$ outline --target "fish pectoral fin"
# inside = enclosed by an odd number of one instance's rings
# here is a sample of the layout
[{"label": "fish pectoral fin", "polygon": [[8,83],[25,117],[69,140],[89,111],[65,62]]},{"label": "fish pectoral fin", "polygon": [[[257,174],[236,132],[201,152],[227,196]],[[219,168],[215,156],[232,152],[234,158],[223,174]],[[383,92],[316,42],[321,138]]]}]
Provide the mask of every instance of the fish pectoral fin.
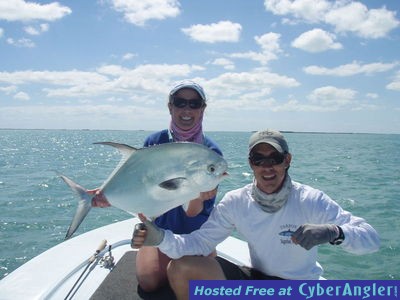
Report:
[{"label": "fish pectoral fin", "polygon": [[170,179],[160,183],[159,186],[164,189],[169,190],[176,190],[180,188],[187,180],[187,178],[183,177],[178,177],[176,178]]}]

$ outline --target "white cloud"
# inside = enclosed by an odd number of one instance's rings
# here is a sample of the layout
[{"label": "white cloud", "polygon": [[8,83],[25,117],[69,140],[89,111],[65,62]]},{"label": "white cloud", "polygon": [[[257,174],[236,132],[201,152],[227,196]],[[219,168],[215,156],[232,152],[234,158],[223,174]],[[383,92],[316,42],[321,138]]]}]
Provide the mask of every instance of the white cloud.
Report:
[{"label": "white cloud", "polygon": [[[326,86],[315,89],[307,96],[308,101],[300,101],[291,96],[286,99],[278,99],[273,96],[274,91],[278,89],[287,89],[299,86],[299,83],[295,79],[259,69],[251,72],[231,73],[225,73],[206,82],[204,86],[210,95],[210,105],[213,114],[224,114],[228,112],[241,111],[252,111],[254,114],[272,112],[332,112],[347,109],[355,110],[370,109],[372,107],[355,100],[358,92],[352,89],[343,89],[332,86]],[[370,98],[375,97],[371,93]]]},{"label": "white cloud", "polygon": [[17,40],[15,40],[12,38],[8,38],[7,41],[8,44],[18,47],[25,48],[31,48],[35,47],[35,43],[31,40],[26,38],[22,38]]},{"label": "white cloud", "polygon": [[40,33],[38,29],[32,26],[28,26],[24,28],[24,31],[30,35],[39,35]]},{"label": "white cloud", "polygon": [[292,15],[296,18],[306,20],[306,21],[315,23],[321,20],[326,12],[330,9],[331,5],[330,1],[324,0],[264,0],[265,9],[277,15]]},{"label": "white cloud", "polygon": [[235,69],[235,65],[234,65],[233,61],[230,60],[225,58],[218,58],[211,62],[211,64],[219,66],[221,66],[225,69],[227,70],[231,70]]},{"label": "white cloud", "polygon": [[194,65],[172,65],[163,64],[159,65],[141,65],[132,69],[125,68],[117,65],[106,65],[98,68],[97,72],[90,72],[74,70],[68,71],[30,71],[0,72],[0,82],[11,84],[16,86],[23,85],[31,85],[36,84],[42,86],[42,90],[46,97],[75,97],[77,98],[88,97],[106,96],[110,94],[114,95],[118,93],[129,94],[149,94],[149,90],[160,95],[165,96],[169,89],[172,81],[177,80],[174,78],[187,78],[193,71],[203,71],[202,67]]},{"label": "white cloud", "polygon": [[19,92],[15,94],[14,97],[14,98],[18,100],[22,100],[25,101],[30,100],[30,96],[26,93],[24,92]]},{"label": "white cloud", "polygon": [[341,89],[331,86],[326,86],[324,87],[318,88],[312,91],[308,98],[313,104],[317,104],[323,106],[331,107],[335,108],[339,108],[349,104],[354,100],[357,93],[357,91],[350,89]]},{"label": "white cloud", "polygon": [[245,109],[251,109],[257,107],[256,103],[261,103],[265,104],[268,99],[267,96],[270,95],[273,90],[283,88],[283,89],[296,87],[301,85],[293,78],[269,72],[262,68],[244,72],[227,72],[220,75],[205,82],[204,86],[208,94],[211,101],[216,108],[237,110],[243,107],[248,107]]},{"label": "white cloud", "polygon": [[395,76],[392,82],[387,85],[386,88],[390,90],[399,91],[400,91],[400,71],[398,71]]},{"label": "white cloud", "polygon": [[284,103],[276,104],[271,108],[272,111],[277,112],[324,112],[332,111],[337,110],[331,107],[318,105],[317,104],[303,103],[295,99],[290,99]]},{"label": "white cloud", "polygon": [[259,62],[262,65],[266,65],[270,60],[275,59],[276,59],[276,56],[272,54],[266,53],[268,54],[261,53],[263,52],[247,51],[249,52],[244,52],[234,53],[230,54],[229,57],[234,58],[248,59]]},{"label": "white cloud", "polygon": [[13,85],[5,87],[0,87],[0,91],[4,92],[7,96],[8,95],[15,93],[17,90],[17,86]]},{"label": "white cloud", "polygon": [[4,29],[0,27],[0,38],[2,38],[4,34]]},{"label": "white cloud", "polygon": [[255,36],[255,40],[257,44],[262,48],[260,52],[251,51],[239,53],[234,53],[229,55],[230,57],[235,58],[250,59],[258,62],[262,65],[266,65],[269,61],[274,60],[278,58],[278,54],[282,52],[279,42],[281,34],[270,32],[260,36]]},{"label": "white cloud", "polygon": [[[316,0],[264,0],[265,9],[277,15],[284,16],[291,16],[298,20],[310,23],[321,23],[328,24],[334,27],[335,31],[339,33],[344,33],[351,32],[363,38],[381,38],[387,36],[390,31],[398,27],[400,23],[396,18],[396,12],[387,10],[385,7],[378,9],[370,9],[361,2],[340,0],[338,1]],[[297,23],[293,20],[289,20],[285,19],[286,24]]]},{"label": "white cloud", "polygon": [[335,68],[331,68],[331,69],[323,67],[317,66],[308,66],[303,69],[305,73],[315,75],[324,75],[345,77],[346,76],[351,76],[359,74],[363,74],[370,75],[377,73],[389,71],[398,65],[398,62],[392,63],[379,63],[361,64],[355,61],[350,64],[341,65]]},{"label": "white cloud", "polygon": [[281,52],[279,42],[281,35],[277,33],[271,32],[260,36],[256,36],[255,38],[256,42],[261,48],[263,53],[269,53],[273,56],[276,54]]},{"label": "white cloud", "polygon": [[323,52],[329,50],[335,50],[342,49],[342,45],[335,42],[336,36],[332,34],[321,29],[313,29],[302,34],[293,41],[292,44],[293,47],[301,49],[308,52],[314,53]]},{"label": "white cloud", "polygon": [[[184,78],[190,78],[193,73],[203,70],[202,67],[187,65],[149,65],[128,68],[118,65],[105,65],[92,72],[79,71],[75,70],[62,72],[40,71],[0,72],[0,82],[11,85],[0,90],[16,99],[25,100],[30,100],[28,93],[21,92],[17,94],[18,87],[26,86],[30,88],[35,87],[44,94],[38,98],[62,101],[71,105],[60,106],[48,104],[44,106],[30,106],[30,115],[24,114],[28,118],[35,116],[37,120],[45,120],[54,127],[61,127],[74,128],[74,119],[78,125],[84,114],[93,116],[93,123],[85,125],[89,128],[102,128],[106,126],[114,129],[112,120],[116,118],[121,121],[118,128],[141,128],[140,123],[131,120],[133,115],[143,114],[139,117],[151,119],[156,115],[154,109],[159,110],[164,113],[165,117],[164,123],[168,121],[168,116],[166,108],[156,104],[166,104],[166,96],[174,81]],[[274,97],[275,91],[282,89],[286,91],[301,85],[296,79],[268,71],[268,68],[259,68],[244,72],[226,72],[209,80],[199,77],[192,78],[204,87],[210,99],[209,115],[227,115],[241,111],[249,111],[255,114],[266,112],[290,112],[294,111],[309,112],[324,112],[358,108],[363,109],[355,100],[357,92],[351,89],[342,89],[331,86],[322,87],[313,91],[308,97],[308,102],[297,101],[296,99],[278,100]],[[45,116],[44,111],[54,113],[63,112],[64,123],[49,116]],[[8,113],[16,115],[18,109],[10,108],[0,109],[0,115]],[[230,60],[218,59],[213,62],[222,65],[229,65]],[[375,98],[372,93],[369,98]]]},{"label": "white cloud", "polygon": [[[48,124],[52,124],[52,128],[57,128],[80,129],[84,128],[95,129],[101,128],[112,129],[120,129],[124,130],[128,128],[145,129],[155,129],[163,128],[168,121],[169,117],[166,106],[152,107],[144,107],[141,102],[140,105],[104,104],[95,104],[71,105],[33,105],[0,107],[0,127],[7,128],[48,128]],[[150,125],[147,120],[152,120]],[[156,114],[157,118],[153,118]]]},{"label": "white cloud", "polygon": [[137,26],[144,26],[148,20],[163,20],[167,18],[175,17],[180,14],[180,5],[178,0],[139,0],[141,1],[133,0],[111,0],[113,7],[116,11],[120,12],[124,15],[124,19],[128,22],[133,24]]},{"label": "white cloud", "polygon": [[145,91],[153,91],[162,94],[166,94],[171,82],[177,80],[173,78],[187,78],[192,72],[205,70],[204,68],[196,65],[178,64],[146,64],[144,65],[140,65],[133,69],[123,69],[126,71],[113,81],[113,86],[118,89],[122,90],[125,92],[132,92],[132,90],[137,89]]},{"label": "white cloud", "polygon": [[221,22],[204,25],[200,24],[194,25],[188,28],[183,28],[182,31],[191,38],[196,41],[209,43],[224,42],[235,42],[239,41],[240,35],[242,28],[240,24],[227,21],[219,21]]},{"label": "white cloud", "polygon": [[81,83],[86,84],[100,84],[106,81],[107,78],[96,73],[75,70],[71,71],[58,71],[29,71],[0,72],[0,82],[10,83],[16,85],[32,83],[52,84],[57,85],[77,85]]},{"label": "white cloud", "polygon": [[133,59],[133,58],[138,56],[137,54],[131,53],[127,53],[123,55],[122,59],[125,60],[129,60]]},{"label": "white cloud", "polygon": [[393,29],[399,26],[400,22],[396,18],[395,12],[387,10],[385,7],[380,9],[368,9],[365,5],[359,2],[351,2],[343,6],[335,8],[327,13],[325,17],[326,22],[334,26],[337,32],[352,32],[364,38],[380,38],[384,37]]},{"label": "white cloud", "polygon": [[[34,71],[0,72],[0,83],[5,83],[11,86],[0,89],[6,93],[15,94],[18,88],[23,87],[36,88],[43,93],[37,97],[44,99],[57,99],[78,103],[78,100],[83,99],[99,104],[106,103],[111,99],[125,99],[124,101],[136,102],[139,98],[141,104],[151,105],[157,102],[164,103],[168,92],[175,81],[184,78],[190,78],[193,72],[202,72],[204,68],[194,65],[142,65],[131,69],[116,65],[105,65],[92,72],[79,71],[75,70],[62,72],[52,71]],[[225,104],[233,109],[232,102],[237,100],[238,107],[246,106],[255,107],[259,104],[264,106],[271,102],[267,99],[273,90],[298,87],[300,83],[293,78],[269,72],[265,69],[261,68],[245,72],[228,72],[209,80],[198,77],[192,79],[203,85],[212,103],[219,107]],[[229,66],[229,60],[217,60],[213,62]],[[18,95],[21,99],[23,94]],[[255,106],[250,104],[255,102]]]},{"label": "white cloud", "polygon": [[43,33],[48,31],[49,29],[49,25],[45,23],[44,24],[40,24],[38,27],[30,26],[25,27],[24,30],[27,33],[31,35],[39,35]]},{"label": "white cloud", "polygon": [[28,2],[21,0],[14,0],[10,1],[0,1],[0,20],[13,21],[28,21],[39,20],[54,21],[64,17],[72,12],[70,8],[61,5],[57,2],[53,2],[48,4],[41,4],[33,2]]},{"label": "white cloud", "polygon": [[366,96],[367,98],[374,99],[378,99],[379,97],[379,95],[375,93],[367,93]]},{"label": "white cloud", "polygon": [[102,73],[100,74],[115,76],[120,76],[127,72],[127,69],[119,65],[105,65],[97,69],[97,72]]}]

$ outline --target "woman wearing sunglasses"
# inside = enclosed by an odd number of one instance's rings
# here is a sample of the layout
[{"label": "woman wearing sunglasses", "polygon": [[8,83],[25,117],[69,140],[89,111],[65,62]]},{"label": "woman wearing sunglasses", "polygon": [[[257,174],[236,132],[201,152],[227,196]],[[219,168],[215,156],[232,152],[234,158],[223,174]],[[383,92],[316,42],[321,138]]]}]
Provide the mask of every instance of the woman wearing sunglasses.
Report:
[{"label": "woman wearing sunglasses", "polygon": [[[206,97],[203,88],[193,81],[183,81],[178,84],[170,91],[168,99],[168,107],[171,117],[169,128],[152,134],[145,139],[144,147],[147,147],[158,144],[183,141],[203,144],[222,156],[221,150],[211,139],[204,135],[202,128],[203,117],[206,106]],[[154,221],[157,226],[164,229],[170,230],[175,233],[180,234],[189,233],[199,228],[208,218],[214,206],[217,189],[207,192],[201,193],[199,198],[191,200],[187,206],[179,206],[157,217]],[[168,263],[172,260],[168,256],[161,252],[156,247],[142,247],[138,252],[136,256],[136,273],[138,282],[142,290],[146,292],[153,292],[164,286],[168,282],[166,270]],[[97,189],[88,191],[96,195],[92,200],[92,206],[97,207],[106,207],[111,205],[102,193]]]},{"label": "woman wearing sunglasses", "polygon": [[[311,280],[321,278],[323,270],[317,259],[317,245],[324,244],[339,245],[345,250],[354,254],[365,254],[377,251],[380,245],[379,237],[375,229],[364,220],[344,210],[325,193],[306,185],[293,181],[288,172],[292,158],[286,140],[280,132],[272,130],[265,130],[253,134],[249,141],[249,162],[254,174],[254,181],[244,187],[228,192],[213,210],[210,217],[201,228],[187,235],[175,235],[171,232],[159,229],[142,215],[139,216],[148,230],[135,230],[133,240],[134,246],[139,247],[151,237],[153,244],[173,259],[168,268],[168,276],[171,285],[178,299],[187,299],[189,280],[229,279],[234,280],[261,279],[274,279]],[[214,247],[231,234],[235,228],[248,242],[252,267],[240,267],[220,258],[207,257]],[[186,255],[204,255],[202,256],[184,256]]]},{"label": "woman wearing sunglasses", "polygon": [[[195,82],[189,81],[183,81],[176,85],[169,94],[168,108],[171,116],[169,129],[162,130],[151,135],[145,140],[144,146],[147,147],[157,144],[186,141],[203,144],[221,155],[222,153],[218,146],[209,138],[204,135],[202,128],[203,117],[206,106],[206,97],[203,88]],[[189,233],[199,228],[208,218],[214,206],[217,189],[212,191],[201,193],[200,197],[189,202],[187,207],[180,206],[173,209],[158,217],[153,221],[161,228],[168,229],[175,233],[180,234]],[[171,259],[156,248],[152,247],[143,247],[139,251],[136,257],[136,271],[139,284],[142,289],[148,292],[156,290],[168,282],[166,271],[167,266]]]}]

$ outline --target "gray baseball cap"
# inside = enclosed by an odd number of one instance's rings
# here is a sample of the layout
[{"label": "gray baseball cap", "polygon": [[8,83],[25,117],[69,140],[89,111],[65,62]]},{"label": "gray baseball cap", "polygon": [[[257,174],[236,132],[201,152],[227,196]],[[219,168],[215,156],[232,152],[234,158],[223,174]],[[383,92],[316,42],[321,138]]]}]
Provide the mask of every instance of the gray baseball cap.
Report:
[{"label": "gray baseball cap", "polygon": [[205,103],[206,101],[206,96],[204,91],[202,87],[198,84],[190,80],[184,80],[175,85],[173,89],[170,91],[169,96],[169,97],[171,101],[171,97],[176,94],[179,90],[186,88],[188,88],[196,91]]},{"label": "gray baseball cap", "polygon": [[283,135],[278,131],[271,129],[266,129],[266,130],[256,132],[256,133],[252,134],[249,140],[249,152],[257,145],[261,143],[266,143],[272,146],[281,153],[289,153],[289,148],[287,143]]}]

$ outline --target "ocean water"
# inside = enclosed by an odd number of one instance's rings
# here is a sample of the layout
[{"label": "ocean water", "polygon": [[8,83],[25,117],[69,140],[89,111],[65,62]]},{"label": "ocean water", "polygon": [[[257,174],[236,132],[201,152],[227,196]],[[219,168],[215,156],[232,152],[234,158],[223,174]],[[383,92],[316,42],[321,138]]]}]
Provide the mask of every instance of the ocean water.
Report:
[{"label": "ocean water", "polygon": [[[95,188],[103,182],[118,163],[120,156],[114,149],[92,144],[101,141],[114,141],[141,147],[144,139],[150,132],[139,131],[17,130],[0,130],[0,279],[30,259],[62,241],[76,208],[77,201],[74,195],[58,176],[59,172],[66,175],[87,188]],[[339,247],[328,245],[320,246],[319,261],[324,268],[324,276],[329,279],[400,279],[400,135],[351,134],[285,133],[293,156],[290,172],[293,179],[323,190],[345,209],[367,220],[378,232],[381,238],[381,249],[373,254],[358,256],[346,252]],[[229,190],[240,187],[252,181],[251,170],[247,163],[247,144],[250,132],[210,132],[206,134],[219,144],[229,165],[230,176],[220,184],[218,200]],[[93,209],[81,225],[76,234],[129,218],[127,213],[112,207],[104,209]]]}]

